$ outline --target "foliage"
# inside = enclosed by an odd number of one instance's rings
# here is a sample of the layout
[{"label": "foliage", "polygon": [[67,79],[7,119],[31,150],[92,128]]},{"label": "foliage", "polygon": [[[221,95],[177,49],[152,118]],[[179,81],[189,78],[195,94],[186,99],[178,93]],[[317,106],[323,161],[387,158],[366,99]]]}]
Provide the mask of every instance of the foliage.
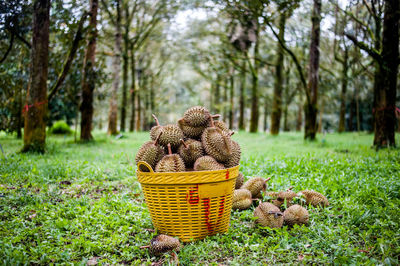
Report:
[{"label": "foliage", "polygon": [[[253,226],[253,209],[233,212],[229,232],[185,245],[178,255],[181,265],[199,264],[304,264],[397,264],[400,244],[400,183],[398,179],[400,152],[397,148],[375,152],[370,146],[372,135],[347,133],[343,134],[328,134],[318,142],[312,143],[304,142],[300,133],[284,133],[277,137],[239,132],[233,136],[243,147],[241,170],[246,176],[272,177],[267,190],[281,190],[293,186],[295,191],[313,189],[327,195],[331,205],[323,210],[310,208],[310,224],[306,226],[285,227],[273,230]],[[138,247],[148,244],[154,235],[150,218],[135,172],[134,156],[138,148],[148,137],[147,133],[125,134],[126,138],[116,140],[101,134],[95,134],[96,143],[80,145],[74,144],[71,137],[64,138],[50,137],[47,145],[49,152],[44,155],[34,154],[28,155],[15,153],[20,147],[20,142],[3,133],[0,137],[7,159],[0,154],[0,257],[3,264],[40,264],[63,263],[86,264],[89,260],[105,264],[130,264],[173,263],[173,256],[167,255],[160,258],[152,257],[147,251]]]},{"label": "foliage", "polygon": [[70,134],[73,132],[69,126],[65,121],[61,120],[59,120],[54,123],[49,130],[49,133],[52,134]]}]

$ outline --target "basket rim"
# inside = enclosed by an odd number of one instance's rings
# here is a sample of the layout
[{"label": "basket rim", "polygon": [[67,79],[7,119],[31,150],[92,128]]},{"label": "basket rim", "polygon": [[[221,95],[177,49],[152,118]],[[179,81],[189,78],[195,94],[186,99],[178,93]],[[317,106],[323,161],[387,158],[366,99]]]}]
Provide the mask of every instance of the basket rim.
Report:
[{"label": "basket rim", "polygon": [[[181,184],[182,185],[196,184],[209,183],[216,183],[238,178],[230,173],[239,171],[239,165],[229,168],[218,170],[200,171],[178,172],[154,172],[151,167],[147,162],[141,161],[137,165],[136,173],[138,180],[141,184],[166,185],[176,184],[177,185]],[[189,180],[182,182],[177,182],[165,181],[166,176],[173,178],[185,178]],[[193,176],[203,177],[208,175],[212,177],[207,180],[203,180],[199,179],[193,180]],[[149,172],[144,172],[141,168],[142,166],[145,169],[149,170]],[[153,181],[158,177],[160,178],[156,181]],[[149,182],[149,178],[154,179]],[[165,182],[161,181],[164,180]]]}]

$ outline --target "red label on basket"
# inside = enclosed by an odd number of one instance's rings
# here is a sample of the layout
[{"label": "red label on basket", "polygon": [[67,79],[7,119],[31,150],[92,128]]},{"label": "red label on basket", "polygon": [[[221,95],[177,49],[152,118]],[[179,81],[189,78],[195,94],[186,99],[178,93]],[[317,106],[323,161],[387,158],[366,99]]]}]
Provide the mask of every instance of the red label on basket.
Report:
[{"label": "red label on basket", "polygon": [[226,173],[226,177],[224,178],[229,179],[229,170],[227,168]]},{"label": "red label on basket", "polygon": [[[220,200],[219,212],[218,213],[219,218],[221,217],[224,212],[224,206],[225,200],[225,196],[222,196]],[[219,221],[218,222],[219,224]]]},{"label": "red label on basket", "polygon": [[213,230],[212,226],[209,220],[210,218],[210,199],[208,198],[204,198],[203,200],[205,216],[205,221],[207,228],[209,232],[212,232]]},{"label": "red label on basket", "polygon": [[200,199],[198,193],[198,185],[195,186],[197,187],[190,188],[189,191],[186,196],[186,200],[190,203],[189,204],[195,205],[193,204],[198,204]]}]

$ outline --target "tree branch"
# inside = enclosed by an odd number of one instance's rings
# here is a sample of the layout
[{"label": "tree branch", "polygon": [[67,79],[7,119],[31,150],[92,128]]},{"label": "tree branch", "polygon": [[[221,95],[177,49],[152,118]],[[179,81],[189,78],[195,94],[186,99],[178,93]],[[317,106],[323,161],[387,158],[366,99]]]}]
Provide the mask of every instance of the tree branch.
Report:
[{"label": "tree branch", "polygon": [[23,43],[30,49],[31,49],[31,44],[25,39],[20,35],[18,33],[14,32],[17,38]]},{"label": "tree branch", "polygon": [[303,86],[304,91],[306,95],[307,101],[307,103],[310,103],[311,101],[310,95],[307,87],[307,83],[304,74],[303,69],[300,64],[295,54],[285,45],[284,40],[282,40],[273,28],[271,24],[269,23],[268,19],[264,19],[266,23],[273,33],[273,35],[277,38],[279,43],[286,52],[290,55],[296,66],[296,68],[300,77],[301,82]]},{"label": "tree branch", "polygon": [[368,45],[363,42],[358,41],[356,37],[350,34],[346,33],[345,32],[345,36],[349,39],[358,47],[366,52],[375,60],[379,63],[381,63],[381,56],[379,52],[372,48],[368,47]]},{"label": "tree branch", "polygon": [[77,31],[74,38],[71,48],[71,49],[68,54],[67,58],[64,64],[63,69],[58,78],[56,82],[53,86],[48,97],[48,101],[50,101],[54,96],[61,85],[65,79],[68,73],[71,66],[73,60],[78,49],[80,40],[82,40],[82,37],[83,25],[86,18],[89,14],[88,12],[84,12],[79,22]]},{"label": "tree branch", "polygon": [[4,62],[7,57],[9,53],[12,49],[14,40],[14,34],[12,33],[11,32],[11,36],[9,45],[7,49],[7,50],[4,55],[0,61],[0,64]]},{"label": "tree branch", "polygon": [[112,24],[114,25],[116,24],[115,20],[114,20],[112,15],[109,9],[108,10],[108,6],[107,3],[103,0],[101,0],[101,2],[103,6],[104,9],[108,15],[110,20],[111,20]]}]

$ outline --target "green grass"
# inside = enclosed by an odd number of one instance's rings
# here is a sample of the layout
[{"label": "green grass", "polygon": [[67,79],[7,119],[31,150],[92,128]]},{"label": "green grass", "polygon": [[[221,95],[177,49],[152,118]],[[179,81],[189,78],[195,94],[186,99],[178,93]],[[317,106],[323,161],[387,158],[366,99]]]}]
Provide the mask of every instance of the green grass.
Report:
[{"label": "green grass", "polygon": [[[322,210],[310,208],[310,222],[308,226],[285,227],[273,230],[254,226],[253,209],[232,213],[229,232],[185,245],[178,255],[181,264],[280,264],[284,263],[343,264],[399,264],[400,256],[400,153],[398,149],[384,150],[377,152],[371,149],[372,136],[365,134],[329,134],[314,143],[304,142],[300,133],[286,133],[276,137],[263,134],[250,134],[240,132],[233,137],[241,144],[243,152],[240,170],[247,176],[271,177],[268,190],[279,190],[294,186],[294,190],[313,189],[326,195],[332,205]],[[157,259],[139,246],[147,245],[155,233],[150,230],[153,226],[135,172],[134,156],[138,148],[148,137],[147,133],[126,134],[126,138],[117,140],[97,132],[95,136],[97,142],[88,144],[73,144],[73,137],[59,137],[53,136],[48,139],[48,154],[16,154],[23,144],[12,136],[0,134],[0,141],[5,151],[7,159],[0,155],[0,264],[37,264],[64,263],[85,264],[91,259],[104,264],[150,264],[154,262],[175,263],[170,254]]]}]

